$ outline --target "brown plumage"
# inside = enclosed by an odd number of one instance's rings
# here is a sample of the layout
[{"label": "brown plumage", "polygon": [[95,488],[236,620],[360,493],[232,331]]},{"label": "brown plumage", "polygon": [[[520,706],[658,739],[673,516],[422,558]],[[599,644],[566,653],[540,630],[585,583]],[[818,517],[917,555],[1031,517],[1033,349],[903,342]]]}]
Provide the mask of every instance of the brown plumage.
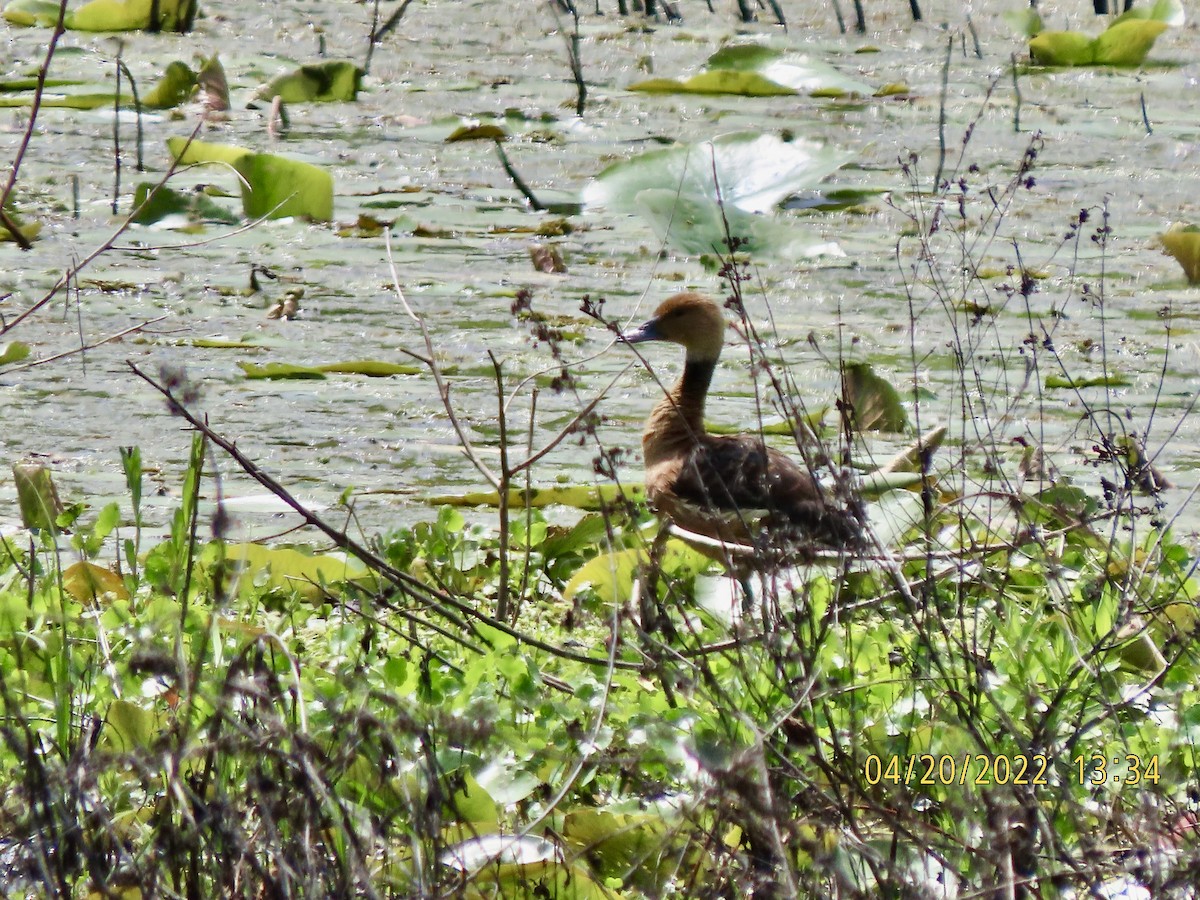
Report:
[{"label": "brown plumage", "polygon": [[764,531],[801,547],[845,548],[861,544],[861,527],[853,515],[831,503],[809,472],[784,454],[766,445],[755,435],[710,435],[704,429],[704,403],[723,344],[726,324],[722,311],[715,303],[695,293],[681,293],[662,302],[649,322],[622,336],[626,342],[669,341],[685,348],[685,370],[677,383],[651,413],[643,433],[647,494],[658,512],[682,528],[728,543],[752,543]]}]

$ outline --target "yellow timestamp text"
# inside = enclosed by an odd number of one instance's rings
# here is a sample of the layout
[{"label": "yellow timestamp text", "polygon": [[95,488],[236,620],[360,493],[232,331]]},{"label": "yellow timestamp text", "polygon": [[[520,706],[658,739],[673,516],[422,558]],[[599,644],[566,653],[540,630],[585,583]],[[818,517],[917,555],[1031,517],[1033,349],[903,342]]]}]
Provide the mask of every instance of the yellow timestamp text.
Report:
[{"label": "yellow timestamp text", "polygon": [[882,783],[929,786],[940,785],[978,786],[1013,785],[1045,786],[1049,784],[1047,774],[1050,768],[1050,758],[1044,755],[994,755],[981,754],[947,755],[922,754],[903,757],[898,755],[882,756],[872,754],[866,758],[864,765],[864,778],[869,785]]},{"label": "yellow timestamp text", "polygon": [[1132,754],[1107,756],[1102,753],[1094,752],[1090,754],[1080,754],[1072,760],[1073,774],[1077,776],[1077,784],[1099,786],[1105,784],[1115,784],[1133,786],[1145,783],[1157,785],[1160,781],[1159,766],[1159,759],[1157,754],[1147,756]]}]

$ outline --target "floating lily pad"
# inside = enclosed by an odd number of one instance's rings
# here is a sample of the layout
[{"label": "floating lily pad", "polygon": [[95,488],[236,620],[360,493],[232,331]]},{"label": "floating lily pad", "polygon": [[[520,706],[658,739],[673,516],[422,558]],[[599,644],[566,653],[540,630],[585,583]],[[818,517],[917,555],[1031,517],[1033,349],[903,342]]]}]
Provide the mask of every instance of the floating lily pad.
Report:
[{"label": "floating lily pad", "polygon": [[888,432],[902,432],[908,427],[907,415],[898,393],[892,382],[876,373],[869,363],[849,363],[844,366],[844,392],[853,409],[854,423],[861,431],[874,430]]},{"label": "floating lily pad", "polygon": [[409,375],[420,374],[424,369],[415,365],[399,364],[373,360],[357,360],[323,364],[315,368],[320,371],[328,373],[345,374],[358,374],[373,377],[386,377],[398,375]]},{"label": "floating lily pad", "polygon": [[238,365],[249,379],[289,380],[302,379],[322,380],[326,378],[325,373],[319,368],[286,363],[268,363],[262,366],[242,361],[238,361]]},{"label": "floating lily pad", "polygon": [[216,222],[224,224],[234,224],[238,217],[210,199],[202,192],[193,191],[181,192],[157,183],[144,182],[137,185],[134,196],[134,206],[138,211],[133,220],[138,225],[157,224],[186,231],[202,222]]},{"label": "floating lily pad", "polygon": [[333,212],[333,178],[327,171],[311,164],[268,154],[260,154],[241,147],[197,141],[188,142],[186,138],[174,137],[167,140],[169,149],[181,164],[216,162],[232,166],[242,178],[242,202],[246,216],[279,218],[298,216],[320,221],[331,221]]},{"label": "floating lily pad", "polygon": [[126,31],[152,28],[165,31],[183,31],[189,27],[195,12],[195,0],[92,0],[75,10],[67,13],[64,23],[68,29],[95,32]]},{"label": "floating lily pad", "polygon": [[728,94],[746,96],[777,96],[819,92],[826,96],[843,96],[847,94],[871,95],[873,91],[869,85],[843,75],[835,68],[802,55],[790,54],[757,44],[737,44],[721,49],[707,60],[704,71],[684,80],[657,78],[632,84],[628,90],[650,93]]},{"label": "floating lily pad", "polygon": [[[644,500],[645,494],[642,486],[619,486],[606,484],[595,485],[560,486],[545,488],[534,488],[529,492],[528,504],[535,509],[557,504],[583,510],[596,510],[612,503],[622,496],[635,501]],[[433,505],[466,506],[482,506],[499,507],[499,494],[494,491],[430,497],[426,501]],[[513,490],[509,492],[509,505],[522,507],[526,501],[525,491]]]},{"label": "floating lily pad", "polygon": [[669,188],[684,196],[716,200],[717,192],[713,182],[714,167],[723,203],[749,212],[769,211],[791,194],[808,189],[852,159],[853,155],[807,140],[785,141],[773,135],[750,132],[739,132],[719,136],[710,141],[651,151],[610,166],[594,177],[582,193],[585,206],[590,212],[600,208],[627,214],[639,212],[637,195],[644,190]]},{"label": "floating lily pad", "polygon": [[1060,389],[1083,388],[1100,386],[1107,387],[1115,387],[1128,386],[1131,382],[1127,376],[1116,374],[1079,377],[1052,374],[1047,376],[1045,384],[1047,389]]},{"label": "floating lily pad", "polygon": [[256,92],[255,98],[270,100],[277,96],[285,103],[326,102],[348,102],[356,99],[365,71],[353,63],[346,61],[328,61],[317,64],[305,65],[293,71],[276,77]]},{"label": "floating lily pad", "polygon": [[0,366],[6,365],[21,361],[27,358],[30,354],[30,348],[27,343],[19,341],[13,341],[0,345]]},{"label": "floating lily pad", "polygon": [[1043,31],[1029,41],[1031,59],[1040,65],[1067,66],[1110,65],[1115,66],[1136,66],[1142,63],[1157,38],[1168,26],[1165,22],[1145,19],[1128,19],[1115,23],[1094,40],[1079,32],[1067,31]]},{"label": "floating lily pad", "polygon": [[1159,236],[1164,251],[1174,258],[1184,270],[1187,279],[1190,284],[1200,283],[1200,226],[1175,224],[1165,233]]},{"label": "floating lily pad", "polygon": [[147,108],[156,109],[167,109],[175,107],[189,98],[195,89],[197,82],[197,76],[186,63],[179,61],[169,63],[162,77],[141,99],[142,105]]},{"label": "floating lily pad", "polygon": [[1119,22],[1136,19],[1160,21],[1171,27],[1180,27],[1186,23],[1186,14],[1181,0],[1158,0],[1149,4],[1140,4],[1126,10],[1116,21]]},{"label": "floating lily pad", "polygon": [[43,27],[51,27],[57,24],[60,8],[60,3],[49,0],[14,0],[4,6],[2,17],[11,24],[26,27],[38,26]]}]

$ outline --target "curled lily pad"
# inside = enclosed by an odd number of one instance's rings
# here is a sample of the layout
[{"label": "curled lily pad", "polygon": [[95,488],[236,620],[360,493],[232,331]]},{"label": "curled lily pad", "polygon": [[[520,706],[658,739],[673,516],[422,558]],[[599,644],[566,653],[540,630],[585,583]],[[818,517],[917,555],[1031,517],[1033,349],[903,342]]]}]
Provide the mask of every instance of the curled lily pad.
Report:
[{"label": "curled lily pad", "polygon": [[2,16],[9,24],[28,27],[32,26],[51,27],[57,23],[60,9],[60,3],[49,0],[14,0],[4,6]]},{"label": "curled lily pad", "polygon": [[1181,0],[1157,0],[1152,3],[1129,8],[1115,21],[1119,22],[1136,19],[1160,21],[1171,27],[1180,27],[1186,23],[1186,15]]},{"label": "curled lily pad", "polygon": [[838,96],[849,94],[870,95],[873,91],[869,85],[843,75],[833,67],[799,54],[790,54],[757,44],[736,44],[721,49],[707,60],[704,71],[685,80],[653,79],[631,85],[629,90],[654,93],[730,94],[745,96],[773,96],[805,93]]},{"label": "curled lily pad", "polygon": [[256,98],[270,100],[277,96],[287,103],[355,101],[365,71],[353,63],[346,61],[327,61],[318,64],[306,65],[275,78],[256,92]]},{"label": "curled lily pad", "polygon": [[1159,240],[1165,252],[1174,258],[1183,269],[1189,284],[1200,284],[1200,226],[1175,224],[1165,233],[1159,236]]},{"label": "curled lily pad", "polygon": [[328,172],[314,165],[271,154],[260,154],[241,147],[196,141],[174,137],[167,140],[169,149],[181,164],[213,162],[226,164],[235,169],[241,178],[243,209],[249,217],[280,218],[298,216],[318,221],[331,221],[333,210],[333,178]]},{"label": "curled lily pad", "polygon": [[849,363],[844,366],[843,387],[847,399],[853,407],[854,425],[861,430],[874,430],[888,432],[902,432],[908,427],[907,415],[898,393],[892,382],[876,373],[869,363]]},{"label": "curled lily pad", "polygon": [[1157,38],[1168,26],[1165,22],[1145,19],[1128,19],[1115,23],[1094,40],[1079,32],[1067,31],[1043,31],[1029,41],[1030,56],[1035,63],[1056,66],[1086,66],[1093,65],[1136,66],[1142,63]]},{"label": "curled lily pad", "polygon": [[654,150],[609,166],[589,183],[582,194],[586,210],[592,211],[602,208],[619,213],[638,213],[638,194],[649,189],[673,189],[682,196],[717,200],[714,172],[724,204],[749,212],[769,211],[791,194],[811,188],[854,157],[850,154],[807,140],[786,141],[773,135],[739,131],[696,144],[682,144],[666,149]]},{"label": "curled lily pad", "polygon": [[327,376],[319,368],[285,363],[268,363],[261,366],[247,362],[241,361],[237,363],[248,379],[286,380],[305,379],[320,380]]},{"label": "curled lily pad", "polygon": [[144,107],[154,109],[167,109],[172,108],[188,99],[196,88],[197,76],[186,63],[177,60],[169,63],[161,79],[142,97],[141,102]]},{"label": "curled lily pad", "polygon": [[151,28],[166,31],[184,31],[189,28],[195,13],[195,0],[92,0],[75,10],[68,12],[65,21],[66,27],[73,30],[101,32],[137,30]]},{"label": "curled lily pad", "polygon": [[30,354],[30,348],[27,343],[19,341],[14,341],[0,345],[0,366],[6,365],[21,361],[27,358]]}]

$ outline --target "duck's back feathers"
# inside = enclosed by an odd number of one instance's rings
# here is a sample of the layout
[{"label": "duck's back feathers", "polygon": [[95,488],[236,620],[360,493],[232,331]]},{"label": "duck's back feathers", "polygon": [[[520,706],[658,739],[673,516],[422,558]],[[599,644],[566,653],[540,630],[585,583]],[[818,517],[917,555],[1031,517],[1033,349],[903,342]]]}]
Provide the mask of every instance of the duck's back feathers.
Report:
[{"label": "duck's back feathers", "polygon": [[789,458],[752,435],[716,436],[706,434],[673,464],[662,465],[647,473],[647,492],[657,508],[683,528],[727,542],[748,543],[764,530],[775,538],[834,548],[850,548],[860,543],[860,528],[853,516],[829,503],[812,476]]}]

